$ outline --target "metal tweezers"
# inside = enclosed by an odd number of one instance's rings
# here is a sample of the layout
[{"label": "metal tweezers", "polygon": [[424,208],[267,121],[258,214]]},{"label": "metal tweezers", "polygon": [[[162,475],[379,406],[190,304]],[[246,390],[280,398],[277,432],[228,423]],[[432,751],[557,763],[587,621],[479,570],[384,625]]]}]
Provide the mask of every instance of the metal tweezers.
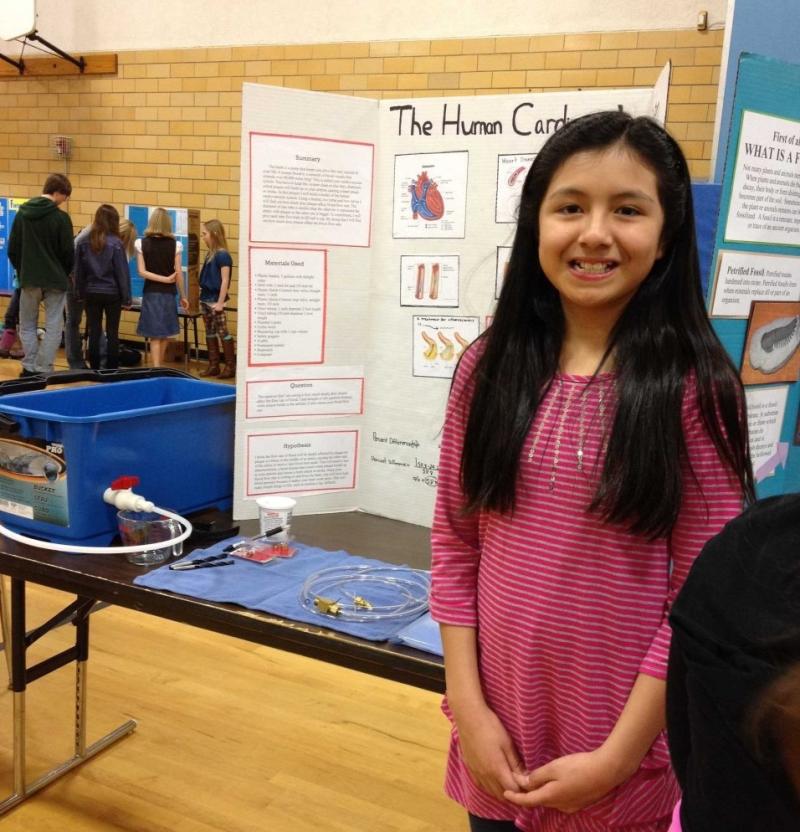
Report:
[{"label": "metal tweezers", "polygon": [[217,566],[232,565],[234,561],[225,561],[228,557],[228,553],[224,553],[194,560],[184,561],[169,565],[169,569],[175,571],[184,571],[203,567],[204,566]]}]

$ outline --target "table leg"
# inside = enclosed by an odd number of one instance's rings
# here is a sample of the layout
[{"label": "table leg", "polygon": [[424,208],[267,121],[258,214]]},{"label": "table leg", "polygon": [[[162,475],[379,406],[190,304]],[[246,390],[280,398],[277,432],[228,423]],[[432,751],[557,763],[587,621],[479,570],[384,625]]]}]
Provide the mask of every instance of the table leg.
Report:
[{"label": "table leg", "polygon": [[3,646],[6,659],[7,668],[10,684],[11,670],[11,630],[9,614],[9,601],[6,576],[0,574],[0,631],[3,641]]},{"label": "table leg", "polygon": [[[25,583],[17,579],[11,579],[11,653],[12,657],[11,678],[11,685],[13,693],[13,754],[14,794],[24,794],[26,773],[26,732],[25,728],[26,712],[25,692],[26,688],[25,655],[25,621],[26,617],[25,600]],[[4,804],[0,804],[1,811]]]},{"label": "table leg", "polygon": [[194,315],[192,319],[193,329],[194,346],[195,354],[195,360],[198,364],[200,362],[199,351],[198,324],[198,317]]},{"label": "table leg", "polygon": [[[4,813],[61,776],[89,759],[135,729],[137,725],[136,720],[129,720],[91,745],[86,746],[86,676],[88,659],[89,615],[94,603],[88,599],[78,599],[43,625],[26,635],[25,580],[11,579],[11,684],[13,695],[13,793],[0,803],[0,814]],[[29,683],[72,661],[76,663],[75,719],[75,747],[73,756],[31,782],[27,783],[26,736],[26,688]],[[26,650],[29,645],[69,617],[76,626],[76,640],[75,647],[43,661],[31,668],[26,667]]]}]

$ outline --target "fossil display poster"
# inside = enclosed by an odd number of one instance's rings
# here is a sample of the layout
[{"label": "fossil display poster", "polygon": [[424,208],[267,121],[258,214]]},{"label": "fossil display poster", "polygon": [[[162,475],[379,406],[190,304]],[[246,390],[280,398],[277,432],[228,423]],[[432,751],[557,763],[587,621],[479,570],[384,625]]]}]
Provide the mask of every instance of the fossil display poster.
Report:
[{"label": "fossil display poster", "polygon": [[797,379],[800,362],[800,67],[746,53],[740,57],[715,245],[714,265],[707,298],[714,326],[740,372],[745,385],[753,464],[759,498],[800,490],[800,452],[797,428],[800,390]]},{"label": "fossil display poster", "polygon": [[736,158],[733,168],[733,177],[725,236],[725,242],[772,243],[800,247],[800,135],[800,120],[783,118],[743,109]]},{"label": "fossil display poster", "polygon": [[777,467],[785,467],[788,457],[788,444],[781,441],[782,428],[786,420],[786,407],[789,390],[789,385],[746,387],[750,448],[755,479],[760,483],[774,476]]},{"label": "fossil display poster", "polygon": [[568,120],[591,111],[621,107],[635,115],[664,113],[664,97],[650,89],[589,91],[380,101],[247,84],[243,88],[239,282],[240,356],[237,397],[234,514],[239,519],[256,517],[256,497],[285,492],[298,499],[298,514],[359,509],[409,522],[430,525],[437,476],[438,450],[448,389],[459,356],[490,322],[511,241],[519,197],[527,168],[548,136]]},{"label": "fossil display poster", "polygon": [[749,251],[734,251],[723,249],[718,253],[714,287],[712,295],[711,314],[716,317],[745,318],[749,316],[751,303],[755,301],[800,301],[800,257]]}]

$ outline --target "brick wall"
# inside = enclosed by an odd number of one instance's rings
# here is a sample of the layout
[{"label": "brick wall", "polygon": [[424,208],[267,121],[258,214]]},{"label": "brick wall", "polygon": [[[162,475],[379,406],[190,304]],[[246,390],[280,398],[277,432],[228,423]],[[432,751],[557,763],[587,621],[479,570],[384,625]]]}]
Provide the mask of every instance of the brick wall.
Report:
[{"label": "brick wall", "polygon": [[[69,208],[77,230],[89,222],[99,202],[157,204],[198,208],[204,220],[216,217],[224,223],[236,265],[238,246],[239,158],[242,81],[379,98],[515,93],[561,89],[651,86],[667,59],[674,63],[666,125],[682,146],[695,179],[708,179],[723,31],[672,30],[498,38],[370,42],[122,52],[116,76],[0,78],[0,195],[27,197],[37,194],[48,171],[64,169],[51,155],[50,136],[63,133],[74,139],[74,153],[68,171],[75,190]],[[124,312],[121,336],[132,337],[136,316]],[[231,297],[236,297],[237,269]]]}]

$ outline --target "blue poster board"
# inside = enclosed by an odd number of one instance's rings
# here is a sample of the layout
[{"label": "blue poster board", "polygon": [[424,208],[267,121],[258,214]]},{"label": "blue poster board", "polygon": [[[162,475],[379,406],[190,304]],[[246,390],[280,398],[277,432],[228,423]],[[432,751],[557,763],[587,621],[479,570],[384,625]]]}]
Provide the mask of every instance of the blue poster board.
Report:
[{"label": "blue poster board", "polygon": [[14,289],[15,270],[9,261],[7,256],[8,240],[17,209],[22,200],[5,197],[0,197],[0,294],[9,295],[13,293]]},{"label": "blue poster board", "polygon": [[713,183],[693,183],[692,188],[701,279],[703,294],[707,294],[714,252],[715,238],[721,195],[721,186]]},{"label": "blue poster board", "polygon": [[[188,209],[176,208],[166,208],[171,220],[173,232],[177,240],[182,243],[182,266],[184,293],[188,298],[188,268],[189,262]],[[147,227],[150,214],[155,206],[133,205],[126,205],[124,211],[125,215],[136,227],[137,237],[142,237]],[[135,303],[141,303],[144,281],[139,275],[135,256],[129,263],[131,279],[131,293]]]},{"label": "blue poster board", "polygon": [[800,66],[743,52],[739,60],[711,277],[706,295],[713,326],[742,375],[747,399],[751,446],[758,498],[800,491],[800,283],[800,191],[797,172],[800,168]]}]

